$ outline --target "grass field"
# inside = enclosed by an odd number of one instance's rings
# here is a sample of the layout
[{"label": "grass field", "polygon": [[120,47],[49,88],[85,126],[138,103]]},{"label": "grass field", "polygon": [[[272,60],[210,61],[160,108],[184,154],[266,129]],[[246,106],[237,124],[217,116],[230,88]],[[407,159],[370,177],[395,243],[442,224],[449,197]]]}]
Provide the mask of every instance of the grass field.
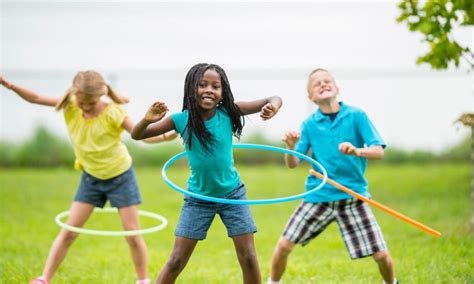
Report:
[{"label": "grass field", "polygon": [[[396,273],[401,283],[474,283],[474,236],[470,234],[468,224],[471,210],[470,195],[470,165],[385,166],[374,164],[369,166],[368,176],[372,198],[442,232],[442,238],[435,238],[375,209],[374,212],[382,228],[396,266]],[[66,169],[1,169],[0,174],[0,263],[1,283],[23,283],[40,274],[52,242],[60,230],[54,222],[55,215],[69,207],[80,177],[79,173]],[[284,279],[286,283],[382,283],[376,266],[371,258],[352,261],[349,257],[335,225],[331,225],[326,232],[304,248],[299,247],[292,253]],[[102,237],[83,235],[77,239],[54,279],[53,283],[134,283],[135,274],[126,242],[121,237]],[[165,185],[161,178],[160,169],[136,168],[144,202],[139,208],[163,215],[169,220],[169,226],[162,231],[144,236],[149,249],[149,264],[150,278],[154,279],[170,253],[174,239],[173,232],[180,212],[182,197]],[[188,264],[177,283],[241,283],[241,274],[231,240],[227,236],[220,219],[216,218],[206,240],[199,243]],[[302,192],[307,169],[287,170],[278,166],[258,167],[238,166],[239,171],[249,191],[249,198],[273,198]],[[272,250],[287,220],[299,202],[295,201],[281,204],[252,206],[252,211],[259,230],[255,237],[257,250],[263,278],[267,280]],[[120,229],[117,215],[95,214],[88,223],[87,228],[108,229]],[[188,170],[177,168],[168,175],[183,186]],[[156,225],[154,221],[145,218],[141,220],[143,228]]]}]

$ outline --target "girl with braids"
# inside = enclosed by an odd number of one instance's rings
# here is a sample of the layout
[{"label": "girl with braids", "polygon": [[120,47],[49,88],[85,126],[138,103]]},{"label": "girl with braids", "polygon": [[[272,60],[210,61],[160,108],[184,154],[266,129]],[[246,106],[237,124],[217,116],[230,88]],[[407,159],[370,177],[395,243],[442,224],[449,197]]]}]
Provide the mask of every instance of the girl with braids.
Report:
[{"label": "girl with braids", "polygon": [[[191,170],[191,175],[188,180],[188,190],[202,195],[232,199],[246,199],[246,190],[234,166],[232,151],[232,136],[240,137],[244,124],[244,115],[260,112],[263,121],[272,118],[278,111],[282,104],[280,97],[274,97],[246,102],[235,102],[227,77],[223,69],[217,65],[201,63],[194,66],[188,71],[185,81],[184,95],[182,112],[173,114],[162,120],[168,109],[164,103],[156,102],[149,108],[145,116],[132,130],[132,139],[142,139],[162,134],[175,129],[183,138]],[[206,238],[207,232],[216,214],[219,214],[227,230],[228,236],[232,238],[243,275],[243,283],[262,283],[253,238],[256,228],[248,205],[219,204],[185,196],[184,203],[175,233],[175,242],[173,250],[166,264],[159,273],[157,283],[173,283],[184,268],[198,241]]]},{"label": "girl with braids", "polygon": [[[94,71],[79,72],[74,78],[72,86],[62,98],[45,97],[23,87],[12,84],[0,75],[0,83],[17,94],[25,100],[31,103],[54,107],[58,110],[64,110],[64,117],[73,146],[76,157],[75,168],[83,171],[80,184],[70,210],[70,214],[67,224],[77,227],[82,227],[93,211],[94,207],[103,207],[108,199],[112,206],[118,208],[124,230],[135,230],[139,229],[138,211],[136,205],[141,203],[141,198],[134,172],[132,166],[132,160],[125,145],[120,141],[120,136],[124,129],[130,132],[133,127],[133,123],[120,104],[128,103],[128,99],[120,96],[106,83],[101,75]],[[47,284],[50,280],[66,255],[69,247],[77,237],[78,233],[62,230],[57,237],[52,246],[43,271],[43,275],[29,282],[36,284]],[[140,284],[151,283],[147,277],[147,248],[141,235],[126,237],[130,250]],[[158,142],[175,138],[176,133],[167,133],[146,142]],[[112,102],[108,103],[100,99],[106,94]]]}]

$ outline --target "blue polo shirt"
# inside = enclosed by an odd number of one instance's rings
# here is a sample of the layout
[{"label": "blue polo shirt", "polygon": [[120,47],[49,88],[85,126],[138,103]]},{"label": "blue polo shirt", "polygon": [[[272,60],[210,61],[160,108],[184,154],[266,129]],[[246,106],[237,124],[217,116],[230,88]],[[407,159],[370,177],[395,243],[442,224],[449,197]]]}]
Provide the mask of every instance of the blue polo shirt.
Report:
[{"label": "blue polo shirt", "polygon": [[[358,148],[368,147],[375,145],[386,146],[375,127],[369,119],[364,111],[358,108],[346,105],[340,101],[340,110],[335,120],[331,121],[330,117],[323,114],[319,109],[311,115],[302,123],[301,130],[301,137],[295,147],[296,151],[306,155],[311,149],[311,157],[321,163],[327,171],[328,177],[366,197],[370,197],[368,190],[368,184],[364,175],[367,165],[367,159],[365,158],[342,154],[338,148],[340,143],[345,142],[349,142]],[[327,183],[321,189],[305,198],[306,202],[314,203],[334,201],[353,197]],[[310,174],[307,178],[305,184],[306,190],[311,190],[322,182],[316,177]],[[313,170],[320,171],[317,167],[313,166]]]},{"label": "blue polo shirt", "polygon": [[[231,120],[227,113],[222,108],[217,108],[214,116],[205,122],[205,126],[215,139],[215,143],[211,147],[211,153],[206,152],[197,138],[194,132],[192,138],[192,146],[190,150],[186,142],[185,147],[191,172],[187,182],[189,191],[208,196],[217,197],[222,197],[236,188],[240,183],[240,177],[234,165],[232,146],[232,125]],[[176,131],[183,137],[188,137],[185,133],[189,115],[187,110],[180,113],[176,113],[171,116],[174,123]]]}]

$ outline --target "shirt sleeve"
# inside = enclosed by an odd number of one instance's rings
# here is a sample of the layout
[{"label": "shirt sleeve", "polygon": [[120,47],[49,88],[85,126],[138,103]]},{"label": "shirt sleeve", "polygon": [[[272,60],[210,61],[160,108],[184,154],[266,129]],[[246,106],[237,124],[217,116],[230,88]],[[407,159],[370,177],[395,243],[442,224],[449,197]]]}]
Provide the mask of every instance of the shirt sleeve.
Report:
[{"label": "shirt sleeve", "polygon": [[358,122],[358,126],[359,132],[364,142],[368,147],[376,145],[381,146],[385,149],[386,145],[379,133],[365,112],[361,111],[359,117]]},{"label": "shirt sleeve", "polygon": [[176,131],[177,131],[182,137],[186,126],[187,120],[186,112],[182,112],[180,113],[175,113],[171,115],[171,117],[175,126]]},{"label": "shirt sleeve", "polygon": [[118,129],[122,127],[123,122],[127,116],[127,114],[123,107],[115,104],[113,104],[110,109],[107,116],[110,124],[113,128]]},{"label": "shirt sleeve", "polygon": [[302,154],[306,155],[307,154],[310,147],[310,140],[308,134],[307,128],[305,124],[306,123],[302,123],[301,128],[300,126],[301,132],[301,136],[295,147],[295,151]]},{"label": "shirt sleeve", "polygon": [[80,110],[77,106],[74,100],[70,100],[66,105],[63,110],[64,117],[67,123],[68,122],[69,122],[75,119],[76,119],[77,116],[81,115],[81,111]]}]

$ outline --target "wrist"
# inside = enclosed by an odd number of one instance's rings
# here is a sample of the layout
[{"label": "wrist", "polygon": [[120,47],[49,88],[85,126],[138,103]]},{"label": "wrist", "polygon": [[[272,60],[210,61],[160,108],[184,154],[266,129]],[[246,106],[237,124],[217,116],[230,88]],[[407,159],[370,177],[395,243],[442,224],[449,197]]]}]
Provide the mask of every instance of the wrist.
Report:
[{"label": "wrist", "polygon": [[140,121],[141,124],[146,126],[152,123],[153,122],[145,118],[141,118],[143,119]]}]

